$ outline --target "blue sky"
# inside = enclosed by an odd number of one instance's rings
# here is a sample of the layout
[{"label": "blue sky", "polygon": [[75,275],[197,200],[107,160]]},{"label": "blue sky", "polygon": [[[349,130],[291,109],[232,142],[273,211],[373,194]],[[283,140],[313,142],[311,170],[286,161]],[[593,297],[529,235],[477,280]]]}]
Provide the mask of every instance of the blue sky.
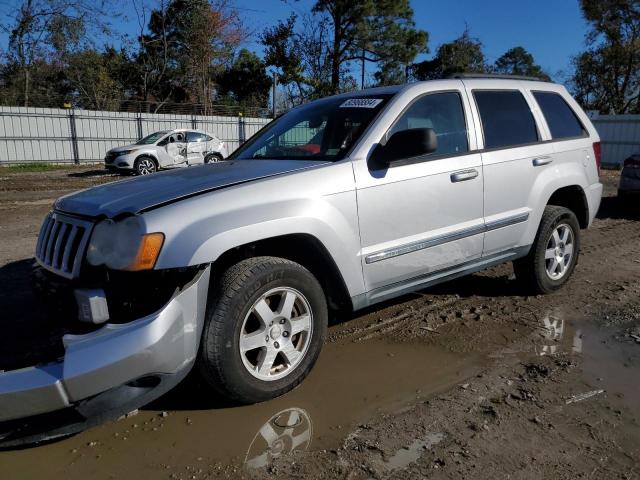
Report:
[{"label": "blue sky", "polygon": [[[584,37],[587,26],[581,15],[577,0],[539,0],[535,1],[513,0],[448,0],[444,2],[433,0],[411,0],[417,25],[430,33],[429,45],[432,54],[439,44],[457,38],[468,24],[473,35],[482,41],[487,58],[491,63],[509,48],[520,45],[530,51],[541,66],[554,76],[560,71],[569,72],[571,57],[586,47]],[[278,20],[286,18],[292,10],[302,13],[309,10],[314,0],[287,0],[234,0],[248,28],[258,34],[266,27],[275,24]],[[122,0],[122,17],[112,20],[114,30],[130,34],[134,39],[138,30],[136,17],[130,1]],[[20,0],[0,0],[0,15],[11,14]],[[262,52],[255,38],[246,45],[251,49]],[[6,36],[0,34],[0,50],[6,49]],[[153,4],[153,0],[146,0],[148,4]]]}]

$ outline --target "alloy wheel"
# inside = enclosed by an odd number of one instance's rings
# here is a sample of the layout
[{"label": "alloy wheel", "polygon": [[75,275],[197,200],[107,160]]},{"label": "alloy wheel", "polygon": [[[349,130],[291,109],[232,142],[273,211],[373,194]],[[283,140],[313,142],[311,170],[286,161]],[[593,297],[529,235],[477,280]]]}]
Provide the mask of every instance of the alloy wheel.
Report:
[{"label": "alloy wheel", "polygon": [[156,169],[155,163],[151,160],[146,158],[143,158],[138,161],[138,173],[141,175],[145,175],[155,173]]},{"label": "alloy wheel", "polygon": [[252,376],[264,381],[273,381],[283,378],[293,371],[305,357],[310,344],[313,331],[312,311],[309,303],[302,293],[289,287],[279,287],[270,290],[262,295],[252,306],[245,318],[240,332],[239,345],[243,365]]},{"label": "alloy wheel", "polygon": [[567,224],[559,224],[553,231],[548,241],[545,253],[546,274],[553,280],[559,280],[566,274],[573,260],[574,254],[574,233],[572,228]]}]

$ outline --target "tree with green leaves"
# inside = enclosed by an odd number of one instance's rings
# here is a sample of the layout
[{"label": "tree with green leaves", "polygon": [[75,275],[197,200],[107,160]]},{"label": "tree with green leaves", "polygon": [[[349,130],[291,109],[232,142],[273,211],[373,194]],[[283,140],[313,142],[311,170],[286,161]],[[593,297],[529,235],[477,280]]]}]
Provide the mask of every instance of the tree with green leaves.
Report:
[{"label": "tree with green leaves", "polygon": [[254,53],[246,49],[241,49],[232,65],[217,76],[216,81],[218,88],[218,95],[224,98],[232,99],[234,103],[244,106],[263,107],[268,104],[269,93],[272,83],[271,78],[267,75],[265,63]]},{"label": "tree with green leaves", "polygon": [[623,114],[628,113],[640,113],[640,0],[581,0],[580,5],[584,16],[591,27],[585,38],[591,47],[573,59],[575,70],[571,81],[573,92],[577,100],[585,108],[607,113]]},{"label": "tree with green leaves", "polygon": [[487,69],[485,58],[482,48],[482,44],[477,38],[472,37],[469,30],[466,28],[462,35],[453,41],[439,46],[433,59],[424,61],[416,64],[412,66],[412,76],[418,80],[424,80],[445,78],[457,73],[484,73]]},{"label": "tree with green leaves", "polygon": [[417,29],[413,20],[413,11],[408,0],[317,0],[312,11],[329,19],[332,33],[329,49],[330,55],[331,75],[330,84],[333,92],[339,92],[341,78],[350,61],[359,60],[363,62],[370,61],[380,64],[382,73],[377,78],[385,84],[390,77],[389,73],[398,69],[402,65],[411,63],[417,54],[426,50],[427,38],[426,32]]},{"label": "tree with green leaves", "polygon": [[533,55],[520,46],[510,49],[497,59],[493,67],[493,72],[501,74],[527,76],[536,77],[545,80],[550,80],[550,76],[544,72],[540,66],[535,63]]}]

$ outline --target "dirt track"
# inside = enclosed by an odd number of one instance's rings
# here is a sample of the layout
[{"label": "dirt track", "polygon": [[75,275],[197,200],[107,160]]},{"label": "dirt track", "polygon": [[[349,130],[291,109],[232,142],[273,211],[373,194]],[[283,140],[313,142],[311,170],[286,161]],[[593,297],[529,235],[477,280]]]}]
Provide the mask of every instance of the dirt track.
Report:
[{"label": "dirt track", "polygon": [[[614,196],[617,174],[603,171],[606,197],[594,226],[583,234],[580,262],[571,283],[559,293],[542,297],[524,296],[513,279],[510,264],[401,298],[350,318],[336,318],[318,366],[299,389],[273,401],[247,408],[224,405],[190,382],[131,417],[107,424],[63,441],[24,450],[0,452],[0,478],[199,478],[222,477],[279,478],[640,478],[640,205],[622,209]],[[38,348],[25,348],[46,341],[36,334],[43,315],[32,303],[27,278],[39,224],[54,199],[66,192],[115,179],[96,172],[82,170],[0,175],[0,328],[0,359],[30,350],[36,359]]]}]

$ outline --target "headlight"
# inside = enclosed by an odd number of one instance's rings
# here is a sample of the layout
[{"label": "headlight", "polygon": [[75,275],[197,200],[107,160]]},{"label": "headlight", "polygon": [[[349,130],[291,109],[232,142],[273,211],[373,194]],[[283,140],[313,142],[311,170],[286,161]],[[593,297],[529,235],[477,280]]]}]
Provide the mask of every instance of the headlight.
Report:
[{"label": "headlight", "polygon": [[114,152],[114,153],[116,157],[120,156],[127,155],[135,151],[136,150],[124,150],[126,151],[122,151]]},{"label": "headlight", "polygon": [[95,226],[89,244],[87,252],[87,261],[93,266],[104,265],[111,269],[135,271],[153,269],[159,255],[164,239],[164,233],[144,233],[141,220],[136,216],[131,216],[119,221],[107,220],[102,221]]}]

